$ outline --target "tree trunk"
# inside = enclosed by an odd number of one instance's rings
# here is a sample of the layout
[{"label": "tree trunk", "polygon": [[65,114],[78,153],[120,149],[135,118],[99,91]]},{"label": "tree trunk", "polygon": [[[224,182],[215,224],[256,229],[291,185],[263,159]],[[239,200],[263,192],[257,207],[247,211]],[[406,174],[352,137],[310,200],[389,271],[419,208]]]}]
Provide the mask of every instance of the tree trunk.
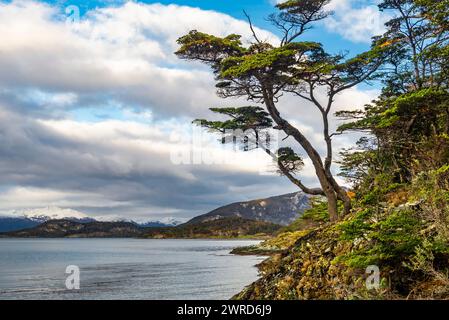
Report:
[{"label": "tree trunk", "polygon": [[329,98],[328,104],[326,110],[322,108],[318,101],[314,100],[315,103],[321,111],[323,120],[323,133],[327,148],[327,155],[325,159],[324,167],[326,175],[336,194],[339,200],[343,201],[344,207],[344,215],[348,214],[351,209],[351,201],[345,190],[339,185],[333,176],[331,169],[333,154],[332,141],[331,137],[329,133],[329,125],[328,116],[333,100],[333,94]]},{"label": "tree trunk", "polygon": [[332,178],[329,177],[324,167],[321,157],[308,140],[298,129],[294,127],[284,119],[280,115],[270,94],[265,91],[264,92],[264,101],[270,115],[279,127],[288,135],[292,136],[302,147],[306,152],[311,160],[315,169],[316,175],[319,181],[323,191],[328,201],[329,216],[331,221],[338,221],[337,193]]},{"label": "tree trunk", "polygon": [[337,198],[337,197],[335,193],[332,188],[332,190],[329,190],[329,192],[325,192],[328,203],[328,208],[329,218],[331,222],[333,222],[338,221],[339,217],[338,213]]},{"label": "tree trunk", "polygon": [[337,183],[333,176],[329,173],[329,179],[337,195],[339,200],[343,201],[344,209],[343,215],[344,214],[345,215],[349,214],[352,208],[351,200],[348,195],[346,191]]}]

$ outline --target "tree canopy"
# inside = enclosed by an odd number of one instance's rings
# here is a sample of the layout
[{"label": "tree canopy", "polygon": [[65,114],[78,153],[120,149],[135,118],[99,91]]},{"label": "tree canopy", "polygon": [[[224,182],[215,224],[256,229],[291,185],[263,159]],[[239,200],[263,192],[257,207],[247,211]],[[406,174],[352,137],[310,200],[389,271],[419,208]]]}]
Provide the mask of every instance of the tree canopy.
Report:
[{"label": "tree canopy", "polygon": [[[199,61],[210,66],[215,75],[218,95],[223,98],[242,97],[258,105],[253,107],[214,109],[212,111],[228,116],[231,120],[219,122],[202,119],[198,122],[208,128],[220,131],[226,128],[242,129],[255,128],[255,130],[272,128],[292,137],[312,161],[321,188],[307,188],[297,177],[299,166],[276,160],[281,173],[285,175],[305,192],[326,195],[333,220],[338,218],[337,200],[344,201],[344,213],[350,212],[351,202],[344,189],[337,183],[332,172],[333,155],[332,134],[330,130],[329,120],[336,95],[359,84],[377,78],[376,72],[384,60],[390,50],[384,39],[374,39],[371,50],[350,58],[342,54],[334,55],[327,53],[320,43],[300,40],[301,36],[316,22],[326,18],[331,13],[326,10],[327,0],[311,0],[295,1],[291,0],[276,5],[277,11],[268,18],[280,31],[282,35],[279,45],[261,41],[255,32],[249,16],[248,20],[254,39],[252,44],[243,44],[240,35],[232,34],[225,37],[219,37],[194,30],[178,39],[179,48],[176,54],[183,59]],[[320,111],[323,128],[323,140],[326,145],[326,153],[324,163],[317,149],[303,133],[282,116],[280,98],[284,94],[291,94],[297,97],[299,106],[303,100],[311,103]],[[317,97],[317,90],[324,87],[327,92],[327,101],[323,104]],[[299,158],[292,148],[271,152],[271,156],[282,158],[287,150]],[[264,114],[260,105],[265,109]]]}]

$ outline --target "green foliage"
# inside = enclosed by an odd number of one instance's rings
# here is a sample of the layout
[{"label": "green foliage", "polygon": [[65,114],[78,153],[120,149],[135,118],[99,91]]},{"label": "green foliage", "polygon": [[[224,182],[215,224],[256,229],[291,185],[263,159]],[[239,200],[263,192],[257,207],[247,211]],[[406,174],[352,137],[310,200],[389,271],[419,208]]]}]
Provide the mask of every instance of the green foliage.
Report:
[{"label": "green foliage", "polygon": [[222,64],[220,77],[225,78],[236,78],[250,75],[256,72],[266,72],[267,69],[274,70],[277,68],[286,70],[290,65],[295,64],[295,56],[298,52],[285,46],[280,48],[270,48],[270,50],[265,51],[239,57],[230,57],[224,60]]},{"label": "green foliage", "polygon": [[379,251],[383,256],[396,259],[403,254],[407,255],[413,253],[416,246],[421,242],[419,234],[420,228],[420,221],[413,212],[405,210],[398,210],[390,215],[384,220],[374,225],[374,231],[371,237],[379,242]]},{"label": "green foliage", "polygon": [[211,108],[210,110],[215,113],[227,116],[231,120],[221,121],[210,121],[203,119],[193,120],[202,126],[219,132],[224,133],[224,130],[235,130],[239,129],[243,131],[249,130],[251,129],[261,131],[259,130],[267,129],[272,127],[272,121],[267,112],[261,107],[247,106],[235,108],[233,107],[221,108]]},{"label": "green foliage", "polygon": [[363,269],[370,265],[379,265],[379,258],[375,250],[363,250],[365,251],[354,252],[343,256],[339,256],[334,259],[333,263],[342,263],[349,267],[354,268],[358,268]]},{"label": "green foliage", "polygon": [[397,261],[402,261],[408,256],[414,253],[416,248],[423,240],[420,234],[420,222],[413,212],[405,210],[398,210],[390,214],[384,219],[377,222],[368,220],[372,215],[368,209],[358,214],[353,218],[340,224],[339,227],[342,232],[341,239],[352,241],[363,238],[371,243],[360,249],[357,249],[346,255],[339,257],[338,261],[343,262],[351,267],[358,268],[364,268],[371,264],[375,264],[380,265],[388,263],[394,263]]},{"label": "green foliage", "polygon": [[300,171],[303,167],[304,166],[304,162],[302,158],[294,152],[291,148],[287,147],[282,147],[278,149],[277,153],[278,159],[277,159],[279,166],[288,170],[288,172],[292,173],[296,173]]},{"label": "green foliage", "polygon": [[433,246],[432,242],[426,239],[425,239],[420,246],[415,247],[415,253],[408,262],[404,262],[404,266],[408,268],[413,271],[420,271],[425,270],[427,271],[432,269],[433,261],[434,261]]},{"label": "green foliage", "polygon": [[263,108],[252,106],[233,108],[234,107],[221,108],[211,108],[210,110],[214,112],[230,118],[229,120],[221,121],[211,121],[204,119],[200,119],[194,120],[194,123],[210,130],[210,131],[220,133],[222,143],[240,143],[243,147],[243,151],[248,151],[254,148],[259,148],[261,145],[267,152],[269,146],[270,136],[267,130],[272,127],[272,120]]},{"label": "green foliage", "polygon": [[176,53],[179,57],[186,59],[197,60],[210,64],[214,67],[217,67],[222,60],[228,57],[245,54],[246,50],[242,45],[240,38],[240,35],[232,34],[226,37],[222,38],[196,31],[197,30],[192,30],[186,35],[178,39],[177,41],[180,47]]},{"label": "green foliage", "polygon": [[369,232],[373,230],[373,226],[367,219],[373,214],[371,209],[367,208],[354,215],[350,220],[344,221],[338,225],[338,226],[342,233],[340,238],[343,240],[352,241],[359,238],[363,238]]},{"label": "green foliage", "polygon": [[[391,107],[381,113],[378,125],[378,128],[383,128],[390,127],[397,124],[402,128],[406,127],[404,124],[408,123],[416,116],[412,127],[410,127],[409,132],[414,135],[432,135],[428,128],[434,128],[435,131],[446,130],[447,120],[447,114],[442,119],[439,115],[449,107],[448,101],[449,97],[449,93],[440,89],[431,87],[404,94],[391,101]],[[403,123],[398,123],[400,121]]]},{"label": "green foliage", "polygon": [[322,7],[330,2],[330,0],[287,0],[277,4],[276,6],[278,9],[287,11],[290,13],[310,14],[309,15],[319,12]]},{"label": "green foliage", "polygon": [[419,8],[428,19],[434,24],[438,26],[442,25],[447,27],[449,24],[449,0],[415,0],[415,4],[419,6]]},{"label": "green foliage", "polygon": [[327,206],[327,202],[324,197],[311,197],[310,200],[310,208],[306,209],[300,217],[287,226],[284,227],[279,230],[278,237],[284,233],[291,234],[296,234],[297,231],[306,231],[312,229],[318,225],[329,221],[329,216]]},{"label": "green foliage", "polygon": [[368,178],[372,188],[365,189],[360,193],[359,191],[360,203],[361,205],[377,207],[383,202],[387,201],[386,197],[389,193],[394,191],[398,189],[404,185],[395,181],[394,175],[386,172],[384,173],[378,173],[374,176]]},{"label": "green foliage", "polygon": [[315,197],[310,200],[311,204],[311,206],[309,209],[305,210],[301,218],[299,219],[308,220],[312,220],[318,222],[325,222],[329,220],[329,216],[327,206],[327,201],[324,199],[319,197]]}]

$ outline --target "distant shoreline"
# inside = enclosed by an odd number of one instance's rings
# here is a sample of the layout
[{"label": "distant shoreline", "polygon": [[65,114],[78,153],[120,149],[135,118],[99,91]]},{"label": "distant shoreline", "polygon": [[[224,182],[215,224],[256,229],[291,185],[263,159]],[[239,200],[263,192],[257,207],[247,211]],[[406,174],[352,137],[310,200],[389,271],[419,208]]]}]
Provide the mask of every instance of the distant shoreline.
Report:
[{"label": "distant shoreline", "polygon": [[45,240],[57,239],[61,240],[62,239],[103,239],[107,240],[108,239],[115,239],[113,240],[122,239],[148,240],[209,240],[238,241],[263,241],[267,238],[212,238],[214,237],[206,238],[150,238],[128,237],[22,237],[6,236],[0,235],[0,240],[3,239],[47,239]]},{"label": "distant shoreline", "polygon": [[29,238],[126,238],[149,239],[231,239],[254,240],[263,240],[269,238],[277,232],[282,226],[267,222],[232,217],[203,222],[183,224],[175,227],[142,227],[129,222],[100,222],[96,221],[83,223],[69,220],[50,220],[31,228],[1,233],[0,237]]}]

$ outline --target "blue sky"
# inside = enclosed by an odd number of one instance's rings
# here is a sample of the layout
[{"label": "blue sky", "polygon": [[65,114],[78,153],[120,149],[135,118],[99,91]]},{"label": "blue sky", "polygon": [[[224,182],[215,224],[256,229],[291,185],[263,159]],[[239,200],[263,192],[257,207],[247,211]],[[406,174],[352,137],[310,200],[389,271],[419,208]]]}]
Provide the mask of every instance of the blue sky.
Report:
[{"label": "blue sky", "polygon": [[[78,210],[93,216],[157,219],[172,217],[185,219],[208,211],[225,204],[297,191],[286,179],[275,174],[271,160],[262,152],[243,153],[225,149],[210,136],[200,150],[221,160],[212,163],[190,164],[173,162],[172,154],[189,154],[196,151],[193,141],[192,119],[210,117],[208,107],[246,104],[245,100],[224,100],[216,97],[213,76],[209,69],[199,64],[179,60],[173,53],[177,48],[176,39],[194,28],[220,36],[239,32],[246,40],[252,35],[241,11],[245,10],[250,14],[259,34],[266,39],[273,39],[278,33],[265,19],[274,9],[269,0],[197,0],[145,2],[0,0],[0,115],[0,214],[51,205]],[[379,13],[371,0],[332,0],[329,6],[336,14],[316,26],[302,39],[322,42],[330,52],[348,51],[355,54],[368,48],[370,36],[383,32],[382,24],[387,17]],[[280,102],[280,111],[306,134],[319,150],[323,151],[321,124],[313,106],[286,95]],[[336,109],[359,108],[377,96],[378,88],[365,85],[353,88],[336,99]],[[81,22],[65,24],[65,10],[70,4],[79,7],[82,14]],[[310,186],[316,185],[313,170],[308,159],[300,178]],[[354,137],[340,136],[335,142],[336,150],[353,145]]]},{"label": "blue sky", "polygon": [[[273,4],[274,0],[199,0],[179,0],[177,1],[171,0],[147,1],[136,1],[149,4],[160,3],[166,5],[174,4],[193,7],[197,7],[206,10],[212,10],[225,13],[237,19],[246,19],[243,13],[244,9],[250,16],[256,26],[272,31],[275,35],[279,32],[267,20],[268,15],[276,10]],[[302,39],[320,42],[324,44],[327,50],[335,53],[345,51],[355,54],[363,51],[369,49],[369,44],[357,41],[356,42],[346,39],[338,34],[320,26],[316,26],[311,30]],[[112,1],[114,0],[98,1],[80,0],[78,1],[50,0],[45,2],[57,5],[63,8],[69,5],[74,5],[78,6],[83,14],[87,11],[100,7],[107,7],[121,4],[124,1]],[[360,8],[368,5],[374,7],[377,1],[369,0],[363,0],[359,1],[352,1],[352,8]]]}]

